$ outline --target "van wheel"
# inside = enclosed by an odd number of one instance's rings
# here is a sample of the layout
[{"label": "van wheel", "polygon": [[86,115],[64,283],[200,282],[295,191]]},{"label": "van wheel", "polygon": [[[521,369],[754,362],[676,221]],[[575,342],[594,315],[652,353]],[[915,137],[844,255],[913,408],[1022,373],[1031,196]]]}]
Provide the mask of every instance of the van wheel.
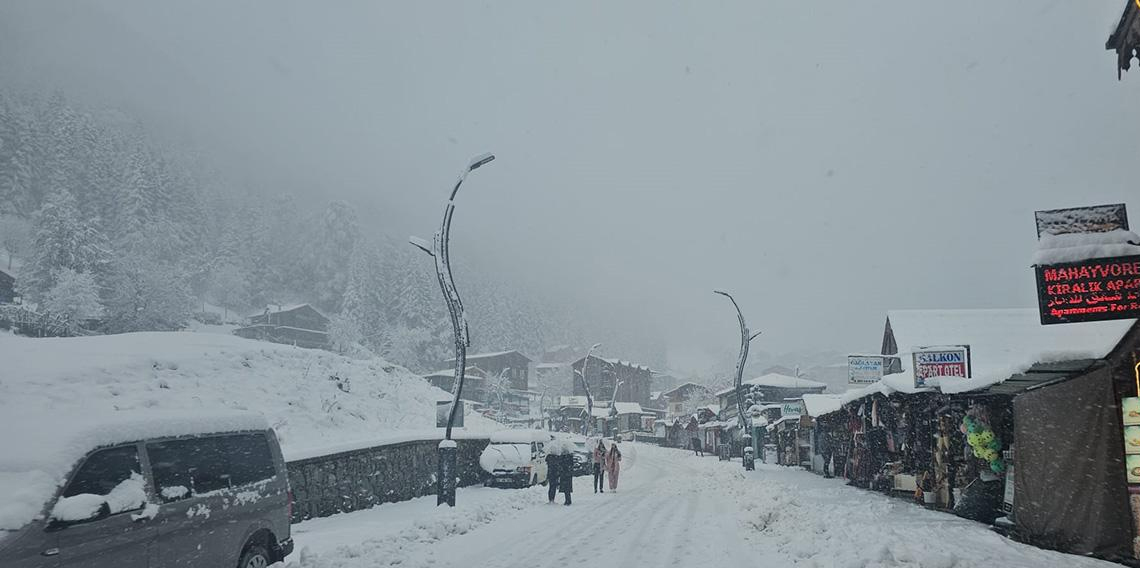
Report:
[{"label": "van wheel", "polygon": [[267,568],[271,562],[269,554],[266,548],[259,543],[253,542],[248,545],[242,555],[237,568]]}]

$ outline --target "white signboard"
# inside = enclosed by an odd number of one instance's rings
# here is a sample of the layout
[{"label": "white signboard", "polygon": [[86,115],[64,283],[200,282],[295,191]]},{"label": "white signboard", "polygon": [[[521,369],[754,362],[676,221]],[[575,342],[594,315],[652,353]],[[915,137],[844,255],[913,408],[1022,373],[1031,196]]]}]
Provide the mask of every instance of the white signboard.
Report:
[{"label": "white signboard", "polygon": [[916,388],[926,387],[928,378],[946,376],[967,378],[971,376],[970,368],[969,345],[958,345],[943,347],[921,347],[913,349],[913,358],[914,384]]},{"label": "white signboard", "polygon": [[850,355],[848,357],[849,384],[858,385],[872,384],[882,379],[884,366],[884,358],[880,356]]},{"label": "white signboard", "polygon": [[785,401],[782,406],[781,411],[781,417],[795,416],[799,416],[803,414],[803,402],[798,400],[796,401]]}]

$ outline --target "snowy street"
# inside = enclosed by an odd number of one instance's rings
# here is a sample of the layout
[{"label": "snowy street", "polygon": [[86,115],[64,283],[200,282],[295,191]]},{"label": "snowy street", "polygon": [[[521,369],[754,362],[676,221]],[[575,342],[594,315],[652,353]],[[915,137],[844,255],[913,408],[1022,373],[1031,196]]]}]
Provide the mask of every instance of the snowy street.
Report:
[{"label": "snowy street", "polygon": [[576,477],[573,506],[547,505],[544,487],[523,490],[467,489],[460,492],[456,510],[434,507],[434,496],[300,524],[294,532],[299,552],[286,565],[307,568],[386,566],[562,567],[582,564],[597,567],[722,565],[843,567],[892,566],[935,568],[996,566],[1029,568],[1115,566],[1110,563],[1037,549],[1005,539],[982,525],[854,488],[799,470],[759,464],[756,472],[744,472],[738,462],[720,462],[714,457],[699,458],[686,451],[625,443],[625,469],[617,493],[593,494],[589,477]]}]

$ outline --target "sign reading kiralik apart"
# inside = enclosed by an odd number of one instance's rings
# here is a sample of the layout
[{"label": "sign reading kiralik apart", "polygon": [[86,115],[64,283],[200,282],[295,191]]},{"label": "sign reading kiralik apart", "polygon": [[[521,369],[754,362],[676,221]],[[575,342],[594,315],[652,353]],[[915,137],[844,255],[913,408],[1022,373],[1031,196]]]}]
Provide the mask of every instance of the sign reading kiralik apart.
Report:
[{"label": "sign reading kiralik apart", "polygon": [[[1117,204],[1036,212],[1037,229],[1043,248],[1073,252],[1068,256],[1052,257],[1066,262],[1037,262],[1035,269],[1041,324],[1045,325],[1107,320],[1140,318],[1140,254],[1128,254],[1140,250],[1133,242],[1115,240],[1113,235],[1125,235],[1125,239],[1136,237],[1130,233],[1124,204]],[[1050,239],[1053,244],[1045,246]]]},{"label": "sign reading kiralik apart", "polygon": [[968,345],[956,345],[952,346],[924,347],[915,348],[912,353],[912,358],[914,374],[914,387],[919,388],[926,387],[928,378],[946,376],[967,378],[971,377],[970,358],[970,349]]}]

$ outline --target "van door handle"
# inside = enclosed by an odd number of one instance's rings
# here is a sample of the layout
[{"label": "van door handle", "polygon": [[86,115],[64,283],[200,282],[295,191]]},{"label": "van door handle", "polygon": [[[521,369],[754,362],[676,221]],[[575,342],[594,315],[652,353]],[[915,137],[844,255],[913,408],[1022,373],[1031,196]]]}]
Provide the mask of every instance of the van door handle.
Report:
[{"label": "van door handle", "polygon": [[40,554],[43,556],[54,556],[59,554],[60,550],[57,548],[51,548],[45,550]]}]

